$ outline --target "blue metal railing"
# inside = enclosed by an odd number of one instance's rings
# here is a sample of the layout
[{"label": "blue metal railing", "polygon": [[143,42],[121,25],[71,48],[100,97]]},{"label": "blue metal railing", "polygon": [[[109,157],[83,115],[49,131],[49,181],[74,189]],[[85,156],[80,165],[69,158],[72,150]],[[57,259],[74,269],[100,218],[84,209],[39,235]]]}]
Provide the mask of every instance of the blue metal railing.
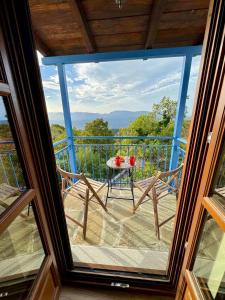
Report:
[{"label": "blue metal railing", "polygon": [[[103,182],[107,180],[108,170],[106,166],[106,161],[111,157],[118,155],[126,156],[135,155],[138,162],[138,166],[134,172],[134,179],[143,179],[155,174],[157,170],[163,171],[167,171],[169,167],[172,145],[172,137],[138,136],[80,136],[75,138],[75,147],[77,162],[77,173],[84,172],[89,177]],[[69,159],[70,146],[66,146],[55,153],[57,164],[70,172]],[[179,147],[179,164],[184,160],[185,150]],[[60,146],[59,142],[53,145],[56,146]],[[61,143],[65,143],[64,139]]]},{"label": "blue metal railing", "polygon": [[[15,149],[11,149],[9,150],[0,150],[0,183],[5,183],[9,185],[17,187],[22,191],[25,187],[24,179],[23,178],[22,171],[18,158],[17,154]],[[4,143],[5,145],[8,143]],[[12,144],[14,143],[10,143],[8,144]]]},{"label": "blue metal railing", "polygon": [[[138,162],[138,166],[134,172],[134,177],[136,180],[145,178],[155,174],[156,170],[167,171],[169,168],[170,159],[172,147],[172,137],[138,136],[80,136],[75,138],[74,142],[76,154],[77,172],[84,172],[87,176],[100,181],[106,181],[108,173],[106,165],[106,161],[111,157],[118,155],[128,156],[135,155]],[[21,189],[25,188],[21,168],[17,156],[16,150],[12,148],[13,141],[4,141],[0,143],[5,146],[9,143],[10,149],[8,150],[0,150],[0,183],[4,182],[10,185],[19,187]],[[67,146],[67,139],[63,139],[53,144],[55,151],[55,157],[58,165],[67,171],[71,171],[70,166],[70,156],[71,146]],[[179,147],[179,163],[183,162],[185,155],[185,150]],[[179,142],[185,144],[185,140]]]}]

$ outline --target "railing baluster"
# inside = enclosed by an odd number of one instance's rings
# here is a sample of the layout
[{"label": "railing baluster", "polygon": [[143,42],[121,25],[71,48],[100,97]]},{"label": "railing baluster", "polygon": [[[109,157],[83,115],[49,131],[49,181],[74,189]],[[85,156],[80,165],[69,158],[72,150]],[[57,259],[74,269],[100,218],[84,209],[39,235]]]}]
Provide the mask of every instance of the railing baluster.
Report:
[{"label": "railing baluster", "polygon": [[[112,156],[114,157],[116,155],[115,150],[115,146],[113,143],[112,149],[113,153]],[[112,174],[113,172],[112,177],[116,176],[115,175],[115,169],[113,169]]]},{"label": "railing baluster", "polygon": [[63,160],[64,171],[65,170],[66,170],[65,155],[65,150],[63,150],[62,154]]},{"label": "railing baluster", "polygon": [[87,144],[85,144],[84,151],[84,156],[85,160],[84,158],[85,162],[84,160],[85,169],[85,173],[89,172],[87,170],[87,152],[86,154],[87,148]]},{"label": "railing baluster", "polygon": [[165,148],[165,153],[166,151],[165,157],[164,170],[165,171],[167,171],[167,167],[168,153],[168,145],[166,145]]},{"label": "railing baluster", "polygon": [[75,149],[77,149],[77,157],[76,155],[77,161],[77,172],[80,173],[81,171],[81,153],[82,145],[78,144],[75,144]]},{"label": "railing baluster", "polygon": [[160,168],[159,155],[159,153],[160,149],[158,144],[157,151],[157,170],[161,169]]},{"label": "railing baluster", "polygon": [[72,146],[70,145],[66,148],[66,152],[67,164],[68,167],[67,167],[69,171],[70,172],[71,172],[70,157],[70,152],[72,148]]},{"label": "railing baluster", "polygon": [[144,174],[145,162],[145,146],[146,145],[142,144],[142,178],[144,178]]},{"label": "railing baluster", "polygon": [[0,160],[2,167],[4,176],[7,183],[9,184],[9,182],[5,169],[4,164],[2,158],[2,154],[0,154]]},{"label": "railing baluster", "polygon": [[148,144],[149,152],[149,169],[148,176],[151,176],[151,168],[152,162],[151,164],[152,156],[152,151],[151,146],[152,145]]},{"label": "railing baluster", "polygon": [[92,147],[93,149],[92,144],[90,144],[90,154],[91,162],[92,174],[92,178],[95,179],[95,174],[93,160],[93,152]]},{"label": "railing baluster", "polygon": [[98,143],[98,156],[99,170],[99,180],[101,180],[101,173],[102,175],[101,170],[101,165],[100,152],[100,146]]},{"label": "railing baluster", "polygon": [[12,168],[14,176],[15,182],[17,187],[19,188],[19,184],[17,176],[15,170],[14,166],[12,162],[12,158],[11,157],[12,153],[9,153],[8,157],[9,155],[9,158],[10,164]]},{"label": "railing baluster", "polygon": [[[136,154],[138,154],[137,149],[138,145],[136,143],[134,146],[134,154],[137,159],[138,159],[138,155]],[[136,180],[137,172],[136,168],[135,167],[134,173],[134,177]],[[139,179],[138,177],[137,179]]]}]

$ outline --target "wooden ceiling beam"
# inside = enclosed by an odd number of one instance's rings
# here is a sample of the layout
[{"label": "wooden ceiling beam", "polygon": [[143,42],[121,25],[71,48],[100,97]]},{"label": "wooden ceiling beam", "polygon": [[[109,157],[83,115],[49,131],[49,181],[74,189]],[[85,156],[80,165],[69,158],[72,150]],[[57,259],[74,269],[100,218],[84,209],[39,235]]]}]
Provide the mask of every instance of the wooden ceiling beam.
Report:
[{"label": "wooden ceiling beam", "polygon": [[86,19],[86,17],[83,8],[82,8],[80,0],[69,0],[69,2],[71,6],[73,15],[74,15],[74,19],[75,21],[80,27],[87,51],[90,53],[95,52],[96,48],[95,42],[88,23]]},{"label": "wooden ceiling beam", "polygon": [[153,5],[152,13],[151,14],[149,23],[147,36],[145,44],[145,48],[153,48],[154,40],[155,42],[158,26],[160,19],[161,15],[166,4],[167,0],[154,0]]},{"label": "wooden ceiling beam", "polygon": [[49,47],[42,41],[44,40],[41,40],[38,33],[36,32],[38,31],[34,31],[34,37],[37,49],[43,56],[49,56],[53,54]]}]

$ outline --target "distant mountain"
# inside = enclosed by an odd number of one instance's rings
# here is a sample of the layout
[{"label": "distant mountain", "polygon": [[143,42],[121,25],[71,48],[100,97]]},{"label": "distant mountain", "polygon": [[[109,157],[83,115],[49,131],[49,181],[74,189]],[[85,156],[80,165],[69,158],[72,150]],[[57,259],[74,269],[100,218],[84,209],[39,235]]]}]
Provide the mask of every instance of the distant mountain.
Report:
[{"label": "distant mountain", "polygon": [[[97,113],[79,112],[73,112],[72,111],[71,116],[73,127],[79,128],[80,129],[84,128],[85,123],[89,122],[97,118],[101,118],[108,122],[109,126],[109,128],[120,128],[127,127],[130,122],[133,121],[139,116],[143,114],[147,114],[149,112],[145,111],[135,111],[137,112],[129,111],[113,111],[113,112],[106,114]],[[47,115],[49,115],[50,124],[59,124],[64,126],[64,120],[63,113],[61,112],[53,113],[55,112],[51,112]]]}]

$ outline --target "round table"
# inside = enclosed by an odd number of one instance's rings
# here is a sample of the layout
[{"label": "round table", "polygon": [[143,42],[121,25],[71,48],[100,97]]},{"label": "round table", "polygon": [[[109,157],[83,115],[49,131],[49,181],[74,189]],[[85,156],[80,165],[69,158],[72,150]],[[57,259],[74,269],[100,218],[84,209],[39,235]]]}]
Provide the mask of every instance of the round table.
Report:
[{"label": "round table", "polygon": [[[107,205],[107,200],[110,198],[116,199],[131,200],[133,201],[133,208],[135,204],[134,201],[133,182],[133,171],[136,165],[136,162],[132,167],[129,162],[129,157],[124,157],[124,162],[121,162],[120,166],[116,166],[115,161],[115,157],[111,157],[106,163],[106,164],[108,168],[108,187],[107,192],[106,201],[105,205]],[[121,189],[121,181],[119,190],[130,190],[132,195],[132,198],[118,197],[110,196],[109,193],[112,189],[117,189],[118,191],[118,188],[113,187],[113,183],[117,180],[119,179],[127,173],[128,174],[129,180],[130,189],[125,188]],[[114,171],[116,170],[120,171],[117,175],[113,177]]]}]

